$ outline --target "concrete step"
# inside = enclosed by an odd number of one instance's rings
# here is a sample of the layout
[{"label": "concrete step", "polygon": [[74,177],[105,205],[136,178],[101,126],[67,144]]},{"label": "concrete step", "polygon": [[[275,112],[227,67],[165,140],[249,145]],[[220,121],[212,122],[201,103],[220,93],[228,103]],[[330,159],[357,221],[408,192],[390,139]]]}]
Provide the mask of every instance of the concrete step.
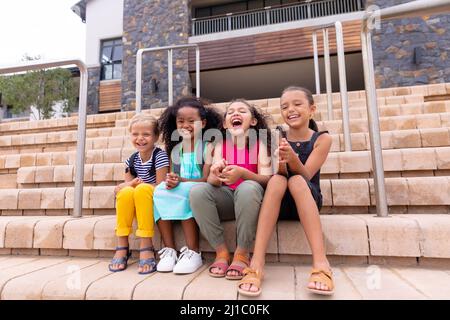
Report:
[{"label": "concrete step", "polygon": [[[400,210],[400,212],[427,212],[432,213],[439,212],[448,213],[450,204],[450,177],[444,176],[431,177],[412,177],[386,178],[385,181],[388,205],[394,210]],[[1,189],[0,196],[0,208],[2,216],[39,214],[40,215],[68,215],[73,207],[74,187],[55,187],[53,188],[11,189]],[[375,203],[373,179],[363,178],[359,179],[321,179],[321,188],[323,196],[323,204],[322,213],[366,213],[374,209]],[[88,210],[88,214],[114,214],[115,203],[114,186],[85,186],[83,194],[83,208]]]},{"label": "concrete step", "polygon": [[[420,148],[383,150],[384,169],[387,177],[438,176],[450,176],[450,147],[440,147],[436,148]],[[5,173],[0,173],[0,189],[23,188],[72,187],[75,177],[75,165],[57,165],[47,166],[42,165],[36,166],[21,166],[15,173],[12,169]],[[372,165],[369,151],[355,151],[351,152],[330,153],[321,170],[321,179],[327,179],[368,178],[372,176]],[[111,185],[117,184],[123,180],[125,165],[123,161],[116,163],[98,163],[85,165],[85,177],[84,181],[88,186]]]},{"label": "concrete step", "polygon": [[[450,230],[450,220],[448,214],[435,214],[431,215],[415,214],[392,215],[386,218],[380,218],[370,214],[363,215],[321,215],[321,219],[327,255],[336,260],[367,263],[368,259],[380,261],[399,258],[409,264],[415,264],[418,259],[435,259],[442,262],[450,262],[450,241],[448,237]],[[115,216],[86,216],[82,218],[33,216],[25,217],[2,217],[0,219],[0,246],[2,254],[21,254],[95,257],[102,256],[110,257],[116,245],[116,239],[114,230],[116,221]],[[267,252],[270,256],[269,261],[280,262],[304,261],[305,257],[311,254],[302,226],[298,221],[279,221],[269,243]],[[230,250],[234,251],[236,246],[236,230],[234,221],[224,222],[225,234],[225,241]],[[184,245],[183,233],[180,224],[175,224],[175,238],[177,249]],[[213,254],[214,250],[201,235],[200,251]],[[154,241],[155,247],[159,249],[162,244],[160,233],[156,230]],[[129,243],[133,250],[139,249],[139,241],[132,235]]]},{"label": "concrete step", "polygon": [[[450,133],[449,114],[445,113],[438,118],[422,114],[423,120],[419,125],[416,120],[422,116],[403,116],[396,119],[387,121],[382,128],[386,131],[381,131],[382,149],[416,148],[421,147],[435,147],[450,146]],[[18,154],[25,153],[60,152],[76,150],[76,131],[66,131],[45,134],[10,136],[0,136],[0,151],[2,155],[13,155],[17,158]],[[86,150],[100,150],[119,148],[132,148],[129,136],[125,134],[125,128],[104,128],[102,129],[90,129],[100,136],[86,139]],[[352,142],[352,150],[356,151],[369,150],[369,132],[352,132],[351,136]],[[344,151],[343,134],[332,134],[333,142],[331,152]],[[324,122],[333,130],[340,131],[341,121]],[[364,121],[358,120],[360,125],[364,127]],[[415,127],[415,129],[406,129],[409,127]],[[360,131],[367,130],[360,127]],[[354,131],[356,126],[352,124]],[[287,129],[286,125],[282,125]]]},{"label": "concrete step", "polygon": [[[429,114],[450,112],[450,101],[433,101],[422,103],[404,104],[385,106],[379,106],[379,117],[403,116],[410,115]],[[351,108],[349,110],[349,119],[367,119],[367,108],[365,107]],[[317,121],[328,121],[328,111],[324,110],[316,110],[313,118]],[[281,110],[279,106],[275,106],[262,109],[265,113],[273,116],[275,115],[279,115]],[[342,120],[342,109],[338,109],[333,111],[333,120]]]},{"label": "concrete step", "polygon": [[[51,131],[64,131],[77,129],[78,123],[78,116],[72,116],[65,118],[51,119],[32,121],[11,122],[5,123],[0,123],[0,135],[11,135],[22,134],[23,132],[34,133],[43,133]],[[87,128],[92,128],[115,127],[115,121],[125,119],[129,119],[134,115],[134,111],[132,112],[123,112],[89,115],[87,117],[86,124]]]},{"label": "concrete step", "polygon": [[[186,275],[175,275],[171,273],[155,273],[148,275],[137,275],[137,261],[131,261],[127,270],[117,273],[108,272],[109,259],[101,258],[89,258],[14,256],[9,256],[0,262],[0,299],[5,300],[15,299],[52,300],[91,300],[95,299],[148,300],[237,300],[249,299],[237,293],[237,283],[223,279],[209,277],[207,267],[208,262],[194,274]],[[364,300],[378,299],[382,300],[401,299],[447,299],[450,295],[450,267],[435,268],[418,266],[342,264],[333,266],[334,279],[336,288],[334,296],[328,297],[311,294],[306,290],[310,269],[309,265],[294,263],[270,263],[266,265],[261,297],[251,299],[272,300],[335,300],[339,299]]]}]

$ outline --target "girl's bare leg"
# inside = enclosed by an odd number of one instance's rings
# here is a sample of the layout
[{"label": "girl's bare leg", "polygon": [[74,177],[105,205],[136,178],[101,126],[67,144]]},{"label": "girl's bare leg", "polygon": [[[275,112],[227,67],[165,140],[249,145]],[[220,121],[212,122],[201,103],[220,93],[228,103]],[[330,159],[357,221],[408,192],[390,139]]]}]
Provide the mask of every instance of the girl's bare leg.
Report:
[{"label": "girl's bare leg", "polygon": [[[269,180],[264,197],[259,216],[254,250],[250,265],[251,268],[262,272],[264,268],[266,250],[278,219],[282,200],[286,191],[288,186],[288,182],[286,177],[279,175],[275,175]],[[259,288],[250,284],[242,284],[240,288],[247,291],[257,292]]]},{"label": "girl's bare leg", "polygon": [[181,222],[185,239],[187,247],[191,250],[198,252],[199,252],[199,234],[198,227],[194,219],[192,217],[191,219],[185,220]]},{"label": "girl's bare leg", "polygon": [[[326,256],[321,223],[317,206],[307,183],[303,177],[298,175],[289,179],[288,184],[289,190],[295,201],[298,214],[303,227],[312,252],[313,264],[313,268],[328,270],[330,270],[330,265]],[[326,285],[318,282],[309,282],[308,287],[312,289],[324,290],[325,291],[329,289]]]}]

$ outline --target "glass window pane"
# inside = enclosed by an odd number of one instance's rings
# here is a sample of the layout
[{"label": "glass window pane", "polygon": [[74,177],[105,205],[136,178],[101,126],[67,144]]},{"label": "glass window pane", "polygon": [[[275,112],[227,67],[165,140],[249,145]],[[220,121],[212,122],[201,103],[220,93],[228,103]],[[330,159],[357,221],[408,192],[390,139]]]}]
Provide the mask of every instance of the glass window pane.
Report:
[{"label": "glass window pane", "polygon": [[196,8],[195,11],[195,18],[198,18],[207,17],[211,16],[211,8],[209,7],[205,7],[207,8]]},{"label": "glass window pane", "polygon": [[121,79],[122,75],[122,64],[120,63],[116,63],[118,64],[114,64],[114,74],[113,79]]},{"label": "glass window pane", "polygon": [[264,1],[262,0],[252,0],[248,2],[248,8],[249,10],[260,9],[264,7]]},{"label": "glass window pane", "polygon": [[107,63],[111,62],[112,54],[112,47],[104,47],[102,50],[101,62],[103,63]]},{"label": "glass window pane", "polygon": [[111,46],[115,43],[114,42],[113,40],[108,40],[110,41],[104,41],[102,44],[103,48],[105,46]]},{"label": "glass window pane", "polygon": [[282,3],[281,2],[280,0],[265,0],[265,6],[278,6]]},{"label": "glass window pane", "polygon": [[119,39],[114,40],[114,45],[122,45],[122,39],[121,38]]},{"label": "glass window pane", "polygon": [[114,47],[112,60],[115,61],[121,61],[122,59],[122,46],[120,45],[121,46],[116,46]]},{"label": "glass window pane", "polygon": [[113,71],[113,65],[105,65],[103,66],[102,75],[102,80],[108,80],[112,79]]}]

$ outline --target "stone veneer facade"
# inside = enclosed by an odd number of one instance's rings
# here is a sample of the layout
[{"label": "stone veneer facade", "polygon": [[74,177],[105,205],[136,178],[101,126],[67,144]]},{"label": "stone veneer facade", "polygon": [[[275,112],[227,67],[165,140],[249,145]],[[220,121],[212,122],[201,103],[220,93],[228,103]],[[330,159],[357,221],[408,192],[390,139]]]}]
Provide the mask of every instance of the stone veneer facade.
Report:
[{"label": "stone veneer facade", "polygon": [[[450,82],[450,62],[449,58],[450,50],[450,14],[419,18],[411,18],[382,22],[380,30],[374,31],[372,44],[377,87],[381,88],[435,83]],[[367,4],[375,4],[382,8],[412,1],[410,0],[371,0]],[[416,47],[421,48],[422,54],[421,60],[417,64],[414,59],[414,52]]]},{"label": "stone veneer facade", "polygon": [[[188,43],[190,23],[190,1],[186,0],[124,0],[123,35],[122,93],[122,110],[135,109],[136,52],[141,48],[146,48],[160,46],[178,45]],[[143,55],[143,63],[142,108],[152,108],[166,106],[168,99],[167,52],[147,53]],[[173,60],[173,67],[174,101],[183,95],[189,94],[191,90],[188,68],[188,55],[186,50],[182,51],[174,51]],[[155,78],[158,83],[158,88],[156,92],[151,89],[151,78]]]},{"label": "stone veneer facade", "polygon": [[87,107],[87,114],[97,114],[99,110],[99,99],[100,79],[100,75],[101,67],[94,67],[92,68],[88,68],[88,84]]}]

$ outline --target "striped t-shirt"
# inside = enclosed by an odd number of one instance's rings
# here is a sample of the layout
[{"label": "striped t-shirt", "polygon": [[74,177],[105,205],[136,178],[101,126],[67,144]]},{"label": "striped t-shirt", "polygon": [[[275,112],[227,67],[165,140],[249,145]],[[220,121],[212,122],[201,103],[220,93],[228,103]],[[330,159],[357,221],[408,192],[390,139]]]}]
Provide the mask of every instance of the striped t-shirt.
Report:
[{"label": "striped t-shirt", "polygon": [[[134,161],[134,167],[136,171],[138,177],[142,179],[145,183],[154,184],[156,183],[156,175],[150,175],[150,171],[152,164],[153,153],[148,161],[143,164],[140,154],[138,153]],[[155,161],[155,169],[157,170],[164,167],[169,167],[169,159],[167,153],[161,149],[156,156]],[[129,161],[129,157],[125,162],[128,169],[130,166]]]}]

